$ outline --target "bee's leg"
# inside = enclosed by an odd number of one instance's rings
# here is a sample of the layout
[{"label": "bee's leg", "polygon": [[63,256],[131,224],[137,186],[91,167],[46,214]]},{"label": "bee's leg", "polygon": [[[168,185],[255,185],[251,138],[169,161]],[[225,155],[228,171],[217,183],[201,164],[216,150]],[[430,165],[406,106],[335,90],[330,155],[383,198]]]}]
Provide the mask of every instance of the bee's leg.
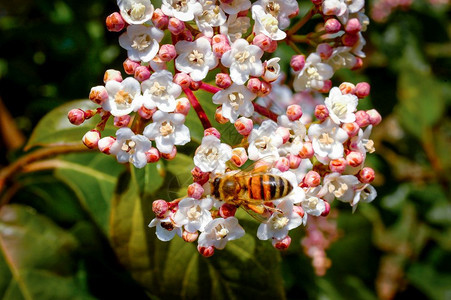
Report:
[{"label": "bee's leg", "polygon": [[265,207],[263,204],[247,204],[247,207],[253,211],[258,214],[262,214],[264,213],[266,208]]}]

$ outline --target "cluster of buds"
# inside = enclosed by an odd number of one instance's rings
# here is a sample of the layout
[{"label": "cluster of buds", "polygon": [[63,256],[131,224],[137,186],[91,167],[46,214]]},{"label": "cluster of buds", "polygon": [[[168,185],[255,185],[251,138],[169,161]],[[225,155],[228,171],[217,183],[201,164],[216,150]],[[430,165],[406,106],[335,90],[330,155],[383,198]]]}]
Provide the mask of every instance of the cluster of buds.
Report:
[{"label": "cluster of buds", "polygon": [[[369,136],[372,128],[382,120],[376,110],[357,110],[357,103],[369,95],[370,87],[365,81],[355,84],[347,82],[333,88],[331,79],[336,71],[343,68],[356,70],[362,66],[364,39],[361,33],[366,30],[368,19],[363,12],[364,1],[313,0],[313,7],[290,28],[291,19],[297,16],[299,9],[296,0],[210,0],[206,1],[184,0],[163,0],[160,8],[155,9],[149,0],[119,0],[119,11],[106,18],[109,31],[123,32],[119,38],[119,45],[127,50],[128,56],[123,65],[127,78],[123,79],[120,71],[108,70],[104,77],[104,85],[93,87],[89,98],[100,107],[91,111],[76,109],[69,112],[69,119],[75,126],[97,114],[101,116],[100,122],[82,138],[87,146],[115,156],[120,163],[131,163],[139,169],[162,158],[171,159],[177,155],[177,146],[190,142],[190,129],[184,125],[186,113],[193,107],[205,130],[203,139],[194,156],[193,182],[188,188],[186,197],[172,201],[157,200],[152,204],[156,217],[148,226],[156,228],[157,237],[166,242],[177,234],[188,242],[198,241],[198,251],[205,256],[211,256],[215,249],[223,249],[228,241],[241,237],[245,232],[234,215],[240,204],[234,205],[212,194],[212,180],[241,167],[249,160],[255,162],[271,158],[271,168],[267,171],[290,186],[291,192],[263,205],[265,211],[253,210],[261,222],[257,235],[262,240],[271,240],[276,249],[286,249],[291,241],[288,231],[307,223],[308,215],[315,217],[327,216],[333,199],[348,203],[355,209],[359,202],[371,202],[377,194],[370,184],[374,178],[374,170],[365,166],[366,153],[375,151]],[[198,89],[211,93],[211,102],[218,105],[214,118],[219,123],[232,123],[243,139],[239,145],[231,145],[221,142],[221,134],[211,123],[195,93]],[[298,53],[289,59],[292,74],[284,74],[279,57],[265,58],[274,53],[283,41]],[[316,14],[325,20],[317,31],[304,35],[297,34],[303,25]],[[101,132],[111,117],[118,130],[115,137],[101,137]],[[314,46],[309,53],[302,53],[297,46],[298,42]],[[173,44],[162,44],[166,36],[171,38]],[[214,82],[207,82],[208,78],[215,78]]]}]

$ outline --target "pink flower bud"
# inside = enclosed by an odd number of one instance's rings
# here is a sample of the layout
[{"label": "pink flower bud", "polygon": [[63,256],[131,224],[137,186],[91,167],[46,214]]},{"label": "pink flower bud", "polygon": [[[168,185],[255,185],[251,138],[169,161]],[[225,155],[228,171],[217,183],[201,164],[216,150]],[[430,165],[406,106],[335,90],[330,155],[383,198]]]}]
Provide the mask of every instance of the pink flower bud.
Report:
[{"label": "pink flower bud", "polygon": [[353,70],[357,70],[361,68],[362,68],[363,64],[363,60],[359,57],[355,57],[356,61],[356,62],[352,68],[350,69]]},{"label": "pink flower bud", "polygon": [[292,69],[296,72],[300,71],[304,68],[305,64],[305,56],[303,55],[293,55],[290,61],[290,65]]},{"label": "pink flower bud", "polygon": [[153,201],[152,206],[152,210],[155,214],[157,218],[165,218],[165,216],[168,211],[169,207],[168,203],[164,200],[158,199],[160,200],[157,200]]},{"label": "pink flower bud", "polygon": [[339,89],[341,90],[342,94],[354,94],[355,92],[356,86],[353,84],[348,82],[344,82],[340,84]]},{"label": "pink flower bud", "polygon": [[302,117],[303,113],[301,106],[297,104],[292,104],[294,105],[290,105],[287,107],[286,114],[287,116],[290,121],[296,121],[300,119]]},{"label": "pink flower bud", "polygon": [[324,121],[329,116],[329,112],[326,106],[321,104],[319,106],[318,104],[315,108],[314,114],[317,119],[321,121]]},{"label": "pink flower bud", "polygon": [[346,157],[346,160],[349,166],[353,167],[357,167],[361,165],[363,162],[364,158],[362,153],[356,151],[352,151],[348,153]]},{"label": "pink flower bud", "polygon": [[204,38],[205,39],[211,44],[212,44],[212,38],[207,36],[202,33],[198,33],[195,37],[194,40],[196,40],[200,38]]},{"label": "pink flower bud", "polygon": [[223,116],[222,112],[222,108],[220,105],[216,110],[215,115],[215,119],[218,123],[223,124],[225,124],[229,122],[229,119]]},{"label": "pink flower bud", "polygon": [[174,75],[173,82],[181,86],[183,90],[189,88],[192,80],[190,76],[188,74],[181,72],[182,73],[177,73]]},{"label": "pink flower bud", "polygon": [[289,141],[290,136],[290,132],[288,128],[282,127],[278,127],[276,131],[276,135],[282,137],[282,140],[284,144]]},{"label": "pink flower bud", "polygon": [[202,172],[201,169],[196,166],[196,167],[191,170],[191,173],[193,177],[193,182],[196,182],[200,184],[200,185],[204,185],[209,179],[210,173],[206,172]]},{"label": "pink flower bud", "polygon": [[309,158],[308,159],[313,157],[314,153],[313,147],[311,142],[304,142],[301,149],[299,153],[299,156],[303,159]]},{"label": "pink flower bud", "polygon": [[131,119],[130,115],[126,115],[122,116],[115,116],[114,119],[114,126],[119,128],[128,126],[128,123],[129,125]]},{"label": "pink flower bud", "polygon": [[212,40],[212,44],[223,43],[221,42],[228,43],[228,39],[226,35],[222,34],[217,34],[213,36]]},{"label": "pink flower bud", "polygon": [[343,158],[340,158],[332,160],[329,163],[329,167],[332,172],[342,173],[344,172],[347,165],[347,161]]},{"label": "pink flower bud", "polygon": [[280,157],[276,162],[274,166],[274,167],[278,169],[282,172],[285,172],[289,170],[289,162],[288,158],[284,157]]},{"label": "pink flower bud", "polygon": [[203,187],[199,184],[195,182],[195,183],[190,184],[187,191],[188,197],[190,197],[198,200],[201,199],[204,192],[204,191]]},{"label": "pink flower bud", "polygon": [[220,59],[224,53],[230,50],[231,48],[231,47],[228,42],[222,42],[220,43],[216,43],[212,45],[212,50],[216,57]]},{"label": "pink flower bud", "polygon": [[79,125],[83,123],[85,120],[85,113],[83,110],[79,109],[73,109],[68,112],[68,118],[70,122],[71,123],[75,125]]},{"label": "pink flower bud", "polygon": [[105,72],[103,80],[105,84],[107,81],[114,80],[120,82],[122,82],[123,79],[122,78],[121,72],[117,70],[110,69]]},{"label": "pink flower bud", "polygon": [[260,97],[264,97],[268,95],[271,91],[272,90],[272,86],[271,83],[265,82],[267,81],[262,81],[261,83],[261,87],[258,93],[256,94]]},{"label": "pink flower bud", "polygon": [[237,120],[234,124],[235,127],[238,132],[239,133],[244,136],[248,136],[252,131],[253,127],[253,121],[250,119],[245,117],[241,117],[237,119]]},{"label": "pink flower bud", "polygon": [[193,91],[195,91],[199,90],[200,86],[202,85],[202,81],[191,81],[190,85],[190,89]]},{"label": "pink flower bud", "polygon": [[295,205],[294,207],[293,205],[293,211],[297,214],[302,218],[304,217],[305,213],[304,209],[300,206]]},{"label": "pink flower bud", "polygon": [[172,34],[177,35],[182,33],[185,29],[185,23],[177,18],[171,17],[169,20],[168,25],[168,29]]},{"label": "pink flower bud", "polygon": [[338,20],[334,18],[330,18],[325,22],[324,27],[325,31],[330,34],[337,33],[341,28],[341,24]]},{"label": "pink flower bud", "polygon": [[168,62],[175,58],[177,54],[175,48],[175,46],[170,44],[165,44],[160,47],[159,54],[160,59],[165,62]]},{"label": "pink flower bud", "polygon": [[138,114],[143,118],[147,120],[151,118],[155,112],[156,112],[157,108],[148,109],[144,105],[139,108],[138,110]]},{"label": "pink flower bud", "polygon": [[287,236],[280,240],[278,240],[274,238],[272,240],[272,244],[274,248],[281,251],[285,250],[290,246],[291,242],[291,237],[287,235]]},{"label": "pink flower bud", "polygon": [[289,165],[290,169],[297,169],[299,166],[302,160],[298,155],[289,154],[287,157],[289,161]]},{"label": "pink flower bud", "polygon": [[160,153],[157,148],[152,147],[146,152],[145,152],[148,164],[149,163],[153,163],[157,162],[160,158]]},{"label": "pink flower bud", "polygon": [[189,100],[186,98],[180,98],[176,100],[176,107],[174,112],[176,113],[180,113],[186,116],[188,113],[191,107]]},{"label": "pink flower bud", "polygon": [[355,94],[360,99],[365,97],[369,95],[370,93],[370,87],[369,83],[365,82],[361,82],[356,85]]},{"label": "pink flower bud", "polygon": [[[238,12],[237,17],[246,17],[248,14],[249,10],[247,10],[249,9]],[[231,3],[234,1],[229,2]],[[408,0],[404,0],[406,1]]]},{"label": "pink flower bud", "polygon": [[325,210],[322,212],[321,216],[325,216],[324,217],[328,215],[329,215],[331,207],[330,204],[326,201],[324,201],[325,206]]},{"label": "pink flower bud", "polygon": [[193,42],[194,38],[190,30],[186,29],[182,31],[183,32],[176,36],[176,42],[182,40]]},{"label": "pink flower bud", "polygon": [[89,148],[92,149],[96,148],[101,136],[99,131],[95,129],[89,131],[83,136],[82,140],[85,145]]},{"label": "pink flower bud", "polygon": [[125,27],[126,23],[120,14],[121,13],[115,12],[111,14],[106,18],[106,26],[108,31],[113,32],[118,32],[122,30]]},{"label": "pink flower bud", "polygon": [[311,0],[312,3],[316,6],[318,6],[322,4],[323,0]]},{"label": "pink flower bud", "polygon": [[221,138],[221,134],[220,133],[216,128],[212,127],[205,129],[204,132],[204,136],[213,135],[219,139]]},{"label": "pink flower bud", "polygon": [[364,111],[357,111],[355,114],[356,118],[355,122],[362,128],[368,126],[370,123],[370,118],[368,114]]},{"label": "pink flower bud", "polygon": [[341,40],[344,46],[346,46],[351,47],[355,45],[359,39],[359,36],[356,34],[345,33],[342,37]]},{"label": "pink flower bud", "polygon": [[356,18],[352,18],[350,19],[349,19],[345,26],[345,31],[348,33],[353,34],[357,34],[361,29],[361,25],[358,19]]},{"label": "pink flower bud", "polygon": [[112,145],[113,145],[116,140],[114,137],[109,136],[100,139],[97,144],[99,151],[106,154],[110,154],[110,150]]},{"label": "pink flower bud", "polygon": [[375,172],[372,168],[368,167],[366,167],[359,171],[359,172],[357,176],[359,180],[363,183],[371,183],[375,178]]},{"label": "pink flower bud", "polygon": [[206,257],[210,257],[214,254],[215,248],[213,246],[203,247],[198,245],[197,248],[198,252],[203,256]]},{"label": "pink flower bud", "polygon": [[229,75],[225,73],[218,73],[217,75],[216,73],[215,81],[216,85],[220,88],[225,89],[231,86],[232,82],[232,81]]},{"label": "pink flower bud", "polygon": [[329,92],[332,87],[332,81],[330,80],[325,80],[324,79],[322,88],[318,90],[321,93],[329,93]]},{"label": "pink flower bud", "polygon": [[241,147],[237,147],[239,148],[234,148],[232,151],[232,155],[231,160],[237,167],[241,167],[248,159],[248,157],[245,149]]},{"label": "pink flower bud", "polygon": [[146,66],[138,66],[135,70],[134,76],[137,80],[141,82],[150,78],[151,74],[151,73],[148,67]]},{"label": "pink flower bud", "polygon": [[134,74],[137,67],[140,66],[140,63],[132,60],[128,58],[123,62],[123,67],[126,74],[130,75]]},{"label": "pink flower bud", "polygon": [[262,85],[262,82],[257,78],[250,78],[247,84],[247,88],[253,93],[257,94],[260,90]]},{"label": "pink flower bud", "polygon": [[349,137],[352,137],[358,134],[360,128],[357,123],[353,122],[351,123],[345,123],[342,125],[342,129],[346,131]]},{"label": "pink flower bud", "polygon": [[171,160],[174,159],[177,153],[177,149],[174,145],[170,153],[160,153],[161,157],[167,160]]},{"label": "pink flower bud", "polygon": [[233,217],[235,215],[237,208],[235,205],[225,203],[220,207],[219,212],[220,216],[224,218],[225,219],[229,217]]},{"label": "pink flower bud", "polygon": [[185,242],[189,242],[190,243],[196,241],[199,235],[199,233],[197,231],[193,233],[189,232],[185,230],[184,230],[182,234],[182,237]]},{"label": "pink flower bud", "polygon": [[252,44],[257,46],[261,48],[262,50],[266,52],[271,53],[275,51],[275,48],[273,51],[274,45],[274,41],[277,48],[277,42],[272,40],[271,38],[265,35],[260,33],[255,36],[252,42]]},{"label": "pink flower bud", "polygon": [[321,177],[319,173],[311,170],[305,176],[303,180],[303,183],[309,187],[314,187],[318,186],[321,182]]},{"label": "pink flower bud", "polygon": [[152,17],[152,21],[156,27],[162,30],[166,29],[168,25],[169,21],[169,17],[164,14],[159,7],[158,9],[155,9]]},{"label": "pink flower bud", "polygon": [[330,45],[326,43],[322,43],[317,46],[316,52],[320,55],[321,59],[326,60],[331,56],[333,52],[333,49]]},{"label": "pink flower bud", "polygon": [[382,118],[378,111],[374,109],[370,109],[372,110],[367,110],[366,113],[368,114],[370,123],[374,126],[379,124],[381,122]]}]

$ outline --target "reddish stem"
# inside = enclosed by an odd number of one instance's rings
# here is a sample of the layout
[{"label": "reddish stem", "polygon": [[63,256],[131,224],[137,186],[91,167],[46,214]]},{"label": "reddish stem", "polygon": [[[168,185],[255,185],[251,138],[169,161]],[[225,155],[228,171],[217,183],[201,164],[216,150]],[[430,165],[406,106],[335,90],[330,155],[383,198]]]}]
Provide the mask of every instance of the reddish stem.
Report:
[{"label": "reddish stem", "polygon": [[214,94],[220,91],[221,89],[215,86],[208,84],[204,82],[202,82],[200,88],[201,89],[210,93],[212,93]]},{"label": "reddish stem", "polygon": [[254,102],[253,103],[253,104],[255,112],[256,112],[276,122],[277,122],[278,115],[271,111],[267,108],[260,105]]},{"label": "reddish stem", "polygon": [[205,130],[206,129],[212,127],[212,126],[206,114],[195,95],[193,93],[190,89],[183,89],[183,90],[187,97],[190,102],[191,106],[193,107],[197,114]]}]

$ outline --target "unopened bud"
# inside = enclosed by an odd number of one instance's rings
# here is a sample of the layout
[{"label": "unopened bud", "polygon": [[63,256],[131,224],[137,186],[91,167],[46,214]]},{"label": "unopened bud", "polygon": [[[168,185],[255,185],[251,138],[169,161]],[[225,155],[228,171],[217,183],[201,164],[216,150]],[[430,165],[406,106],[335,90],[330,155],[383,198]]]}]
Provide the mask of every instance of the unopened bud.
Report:
[{"label": "unopened bud", "polygon": [[197,231],[193,233],[188,231],[184,230],[182,234],[182,237],[185,242],[192,242],[196,241],[199,235],[199,233]]},{"label": "unopened bud", "polygon": [[260,97],[264,97],[268,95],[271,91],[272,90],[272,86],[271,83],[265,82],[267,81],[262,81],[261,83],[261,87],[258,93],[256,94]]},{"label": "unopened bud", "polygon": [[356,34],[345,33],[342,37],[341,40],[344,46],[346,46],[351,47],[355,45],[359,39],[359,36]]},{"label": "unopened bud", "polygon": [[318,104],[315,108],[314,114],[317,119],[321,121],[324,121],[329,116],[329,112],[326,106],[321,104],[319,106]]},{"label": "unopened bud", "polygon": [[83,110],[79,109],[71,109],[68,114],[68,118],[70,122],[71,123],[75,125],[79,125],[83,123],[85,120],[85,113]]},{"label": "unopened bud", "polygon": [[106,26],[108,31],[113,32],[118,32],[122,30],[125,26],[126,23],[120,14],[121,13],[115,12],[111,14],[106,18]]},{"label": "unopened bud", "polygon": [[332,81],[330,80],[324,80],[321,89],[317,90],[321,93],[329,93],[329,92],[332,87]]},{"label": "unopened bud", "polygon": [[277,47],[277,41],[274,41],[269,37],[265,35],[260,33],[255,36],[252,42],[253,45],[257,46],[266,52],[271,53],[275,51]]},{"label": "unopened bud", "polygon": [[276,130],[276,135],[280,136],[282,139],[283,144],[285,144],[290,138],[290,130],[288,128],[284,127],[278,127]]},{"label": "unopened bud", "polygon": [[372,168],[368,167],[366,167],[359,171],[357,178],[363,183],[371,183],[375,178],[375,172]]},{"label": "unopened bud", "polygon": [[230,50],[231,48],[230,44],[227,42],[223,42],[219,43],[216,43],[212,45],[212,50],[216,57],[219,59],[223,56],[223,54]]},{"label": "unopened bud", "polygon": [[139,66],[135,69],[134,78],[141,82],[146,80],[150,78],[151,74],[151,73],[148,67],[146,66]]},{"label": "unopened bud", "polygon": [[167,28],[169,21],[169,17],[164,14],[160,8],[156,8],[154,12],[152,17],[152,21],[155,26],[160,29],[163,30]]},{"label": "unopened bud", "polygon": [[148,164],[149,163],[153,163],[157,162],[160,158],[160,152],[155,147],[151,147],[148,151],[145,152]]},{"label": "unopened bud", "polygon": [[175,46],[170,44],[165,44],[161,46],[159,50],[159,56],[162,61],[167,62],[168,62],[175,58],[177,54],[175,48]]},{"label": "unopened bud", "polygon": [[342,94],[354,94],[356,90],[356,86],[353,84],[348,82],[344,82],[340,84],[339,88]]},{"label": "unopened bud", "polygon": [[203,256],[206,257],[210,257],[214,254],[215,248],[212,246],[205,247],[198,245],[197,248],[198,252]]},{"label": "unopened bud", "polygon": [[305,64],[305,56],[303,55],[295,55],[293,56],[292,57],[290,63],[291,68],[296,72],[298,72],[302,70],[304,68]]},{"label": "unopened bud", "polygon": [[321,213],[321,216],[325,217],[325,216],[329,215],[331,207],[329,203],[326,201],[322,200],[320,201],[324,201],[325,206],[325,210]]},{"label": "unopened bud", "polygon": [[228,39],[226,35],[222,34],[217,34],[213,36],[212,40],[212,44],[215,44],[223,42],[228,42]]},{"label": "unopened bud", "polygon": [[177,35],[181,34],[185,29],[185,23],[182,21],[176,18],[171,17],[169,20],[168,25],[168,29],[172,34]]},{"label": "unopened bud", "polygon": [[274,166],[274,167],[278,169],[282,172],[285,172],[289,170],[289,162],[288,158],[284,157],[280,157],[276,162]]},{"label": "unopened bud", "polygon": [[196,91],[199,90],[202,84],[202,81],[194,81],[192,80],[190,84],[190,88],[192,91]]},{"label": "unopened bud", "polygon": [[147,120],[151,118],[155,112],[156,112],[157,108],[151,108],[153,109],[146,108],[143,104],[138,110],[138,114],[143,118]]},{"label": "unopened bud", "polygon": [[291,242],[291,237],[287,235],[287,236],[280,240],[278,240],[274,238],[272,239],[272,243],[273,247],[281,251],[284,250],[285,250],[290,246]]},{"label": "unopened bud", "polygon": [[260,90],[261,89],[262,83],[258,78],[250,78],[248,81],[247,86],[248,90],[252,92],[253,93],[257,94]]},{"label": "unopened bud", "polygon": [[318,53],[322,60],[326,60],[330,58],[333,52],[333,48],[327,43],[322,43],[318,45],[316,51]]},{"label": "unopened bud", "polygon": [[122,82],[122,76],[120,71],[112,69],[110,69],[105,72],[103,80],[105,84],[107,81],[114,80],[120,82]]},{"label": "unopened bud", "polygon": [[302,117],[303,113],[301,106],[297,104],[292,104],[294,105],[290,105],[287,107],[286,114],[287,116],[290,121],[296,121],[300,119]]},{"label": "unopened bud", "polygon": [[370,125],[370,118],[368,114],[364,111],[360,110],[355,113],[356,118],[355,122],[362,128],[367,126]]},{"label": "unopened bud", "polygon": [[135,71],[138,66],[140,66],[140,63],[132,60],[128,58],[123,62],[123,67],[126,74],[131,75],[135,74]]},{"label": "unopened bud", "polygon": [[177,153],[177,149],[174,145],[170,153],[160,153],[162,158],[167,159],[165,160],[170,160],[174,159]]},{"label": "unopened bud", "polygon": [[232,149],[232,155],[231,160],[237,167],[241,167],[248,159],[248,157],[246,151],[243,147],[239,147]]},{"label": "unopened bud", "polygon": [[215,115],[215,119],[218,123],[223,124],[225,124],[229,122],[229,119],[223,116],[222,112],[222,108],[220,105],[216,110]]},{"label": "unopened bud", "polygon": [[176,36],[176,42],[182,40],[191,42],[195,39],[194,38],[190,30],[186,28],[185,27],[185,31],[184,29],[183,32]]},{"label": "unopened bud", "polygon": [[110,150],[112,146],[116,140],[114,137],[109,136],[100,139],[97,144],[99,151],[106,154],[110,154]]},{"label": "unopened bud", "polygon": [[299,152],[299,156],[303,159],[309,158],[308,159],[313,157],[314,153],[313,147],[311,142],[304,142],[300,151]]},{"label": "unopened bud", "polygon": [[83,136],[82,140],[85,145],[89,148],[92,149],[96,148],[101,136],[99,131],[95,129],[89,131]]},{"label": "unopened bud", "polygon": [[200,184],[200,185],[204,185],[209,179],[210,173],[206,172],[202,172],[200,168],[196,166],[196,167],[191,170],[191,173],[193,177],[193,182],[196,182]]},{"label": "unopened bud", "polygon": [[360,128],[358,124],[354,122],[350,123],[345,123],[341,126],[343,130],[345,130],[349,137],[352,137],[358,134]]},{"label": "unopened bud", "polygon": [[356,18],[353,18],[349,19],[345,26],[345,31],[348,33],[353,34],[357,34],[361,29],[362,28],[360,23],[358,19]]},{"label": "unopened bud", "polygon": [[220,216],[224,218],[225,219],[229,217],[233,217],[235,215],[237,208],[235,205],[225,203],[220,207],[219,212]]},{"label": "unopened bud", "polygon": [[181,86],[183,90],[189,88],[192,80],[190,76],[188,74],[181,72],[182,73],[177,73],[174,75],[173,82]]},{"label": "unopened bud", "polygon": [[370,109],[372,110],[367,110],[366,112],[369,117],[370,124],[374,126],[379,124],[382,120],[382,118],[378,111],[374,109]]},{"label": "unopened bud", "polygon": [[355,57],[356,60],[354,66],[352,66],[351,70],[357,70],[361,68],[362,68],[363,64],[363,62],[362,58],[358,57]]},{"label": "unopened bud", "polygon": [[198,200],[201,199],[204,192],[204,191],[203,187],[199,184],[195,182],[189,185],[187,191],[188,197],[190,197]]},{"label": "unopened bud", "polygon": [[339,158],[337,159],[331,160],[329,163],[329,169],[333,172],[342,173],[345,171],[347,164],[347,160],[346,160],[343,158]]},{"label": "unopened bud", "polygon": [[155,214],[157,218],[164,218],[165,216],[168,211],[169,207],[168,203],[164,200],[158,199],[160,200],[157,200],[153,201],[152,205],[152,209]]},{"label": "unopened bud", "polygon": [[215,81],[216,85],[220,88],[225,89],[231,86],[232,82],[231,78],[230,78],[229,74],[223,73],[218,73],[217,75],[216,73]]},{"label": "unopened bud", "polygon": [[297,169],[302,161],[302,159],[297,155],[289,154],[287,157],[289,161],[289,165],[290,169]]},{"label": "unopened bud", "polygon": [[355,94],[359,99],[367,97],[370,93],[370,84],[366,82],[361,82],[356,85]]},{"label": "unopened bud", "polygon": [[245,117],[241,117],[237,119],[237,120],[234,124],[235,127],[238,133],[244,136],[248,136],[252,131],[253,127],[253,121],[250,119]]},{"label": "unopened bud", "polygon": [[324,28],[326,32],[330,34],[337,33],[341,28],[341,24],[338,20],[334,18],[329,18],[325,23]]},{"label": "unopened bud", "polygon": [[205,129],[204,132],[204,136],[212,135],[218,138],[219,139],[221,138],[221,134],[220,133],[216,128],[212,127]]},{"label": "unopened bud", "polygon": [[364,158],[362,153],[356,151],[352,151],[347,154],[346,159],[347,163],[352,167],[356,167],[360,166],[363,162]]},{"label": "unopened bud", "polygon": [[128,126],[128,123],[129,125],[131,119],[130,115],[126,115],[122,116],[115,116],[114,119],[114,126],[119,128]]},{"label": "unopened bud", "polygon": [[318,186],[321,182],[321,177],[319,173],[311,170],[305,176],[303,180],[303,183],[309,187],[314,187]]},{"label": "unopened bud", "polygon": [[187,98],[183,97],[176,100],[176,107],[174,112],[176,113],[180,113],[186,116],[188,113],[191,107],[189,100]]}]

